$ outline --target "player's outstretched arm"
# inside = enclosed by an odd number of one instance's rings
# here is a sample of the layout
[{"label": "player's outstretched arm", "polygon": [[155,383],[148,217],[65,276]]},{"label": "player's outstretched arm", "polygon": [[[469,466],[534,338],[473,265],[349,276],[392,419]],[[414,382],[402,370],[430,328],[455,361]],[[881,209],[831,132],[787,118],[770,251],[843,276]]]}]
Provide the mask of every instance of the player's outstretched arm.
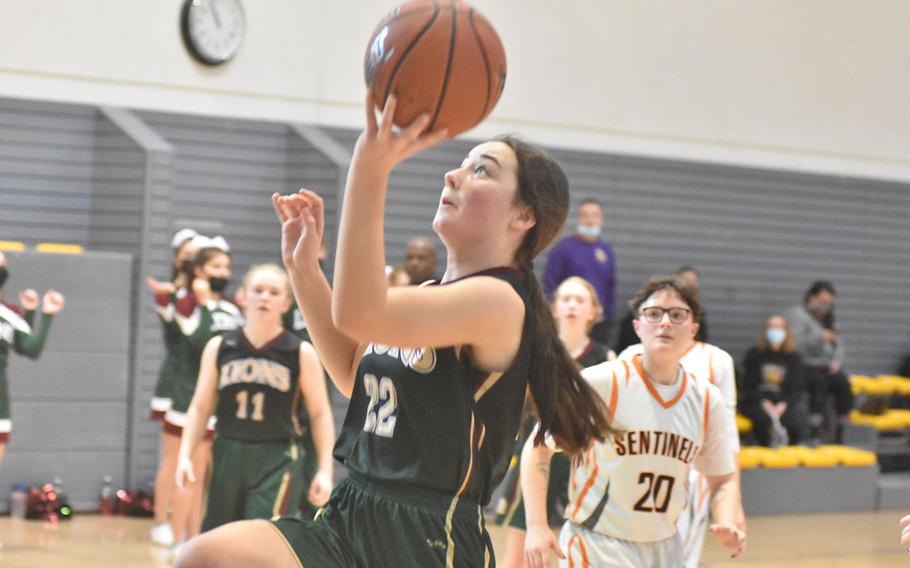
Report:
[{"label": "player's outstretched arm", "polygon": [[212,415],[215,403],[217,390],[217,356],[222,340],[222,336],[216,336],[207,343],[202,354],[199,374],[194,394],[187,413],[187,423],[183,429],[179,448],[175,481],[179,488],[183,489],[185,484],[195,482],[195,476],[192,465],[192,456],[196,447],[202,439],[207,427],[208,419]]},{"label": "player's outstretched arm", "polygon": [[324,208],[322,199],[315,193],[302,188],[298,193],[284,196],[272,195],[272,203],[282,227],[281,247],[283,262],[288,271],[296,302],[304,317],[310,335],[319,357],[339,391],[349,399],[353,390],[356,367],[359,361],[360,353],[357,342],[340,332],[333,323],[331,309],[333,292],[319,265],[318,257],[324,229]]},{"label": "player's outstretched arm", "polygon": [[746,532],[738,526],[738,519],[741,503],[735,475],[731,473],[726,475],[714,476],[706,476],[712,493],[711,508],[712,516],[715,522],[709,526],[709,530],[717,541],[728,550],[733,558],[738,556],[745,550]]},{"label": "player's outstretched arm", "polygon": [[302,342],[300,352],[300,384],[307,410],[318,460],[318,468],[308,490],[308,499],[313,505],[322,506],[329,498],[333,484],[333,459],[332,452],[335,436],[333,416],[322,368],[314,348],[308,342]]},{"label": "player's outstretched arm", "polygon": [[[50,329],[52,318],[63,309],[65,301],[63,295],[54,290],[48,290],[42,298],[42,316],[41,321],[31,333],[27,333],[17,330],[14,337],[13,348],[16,353],[23,355],[32,359],[37,359],[42,352]],[[37,295],[33,306],[30,299],[26,304],[26,308],[31,312],[37,307]]]},{"label": "player's outstretched arm", "polygon": [[522,451],[520,477],[522,496],[525,506],[527,531],[525,541],[525,560],[528,568],[545,568],[549,566],[550,552],[553,551],[561,559],[565,558],[549,526],[546,508],[546,497],[550,471],[550,461],[555,450],[545,445],[534,445],[536,430],[529,437]]}]

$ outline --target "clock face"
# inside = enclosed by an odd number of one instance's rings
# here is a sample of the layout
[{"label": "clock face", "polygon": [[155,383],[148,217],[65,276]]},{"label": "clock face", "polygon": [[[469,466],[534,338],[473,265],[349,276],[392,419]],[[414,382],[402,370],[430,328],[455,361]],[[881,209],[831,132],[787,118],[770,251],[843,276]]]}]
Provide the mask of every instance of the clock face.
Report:
[{"label": "clock face", "polygon": [[181,18],[181,27],[184,40],[191,54],[202,63],[209,65],[218,65],[229,61],[237,52],[243,39],[245,23],[244,12],[239,0],[185,0]]}]

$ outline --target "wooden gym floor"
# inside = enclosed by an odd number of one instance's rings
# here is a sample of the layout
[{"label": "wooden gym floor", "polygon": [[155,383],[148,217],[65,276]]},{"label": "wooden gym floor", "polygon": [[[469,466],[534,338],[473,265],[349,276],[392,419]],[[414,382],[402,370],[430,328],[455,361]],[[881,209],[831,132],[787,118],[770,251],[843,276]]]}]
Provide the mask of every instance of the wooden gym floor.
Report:
[{"label": "wooden gym floor", "polygon": [[[907,511],[883,511],[871,513],[852,513],[754,517],[750,519],[749,549],[743,557],[734,561],[727,558],[708,536],[702,565],[713,568],[739,567],[862,568],[910,565],[910,556],[899,543],[898,518]],[[105,567],[140,568],[160,568],[169,565],[167,552],[148,543],[149,520],[81,514],[69,522],[55,525],[32,521],[14,521],[6,516],[0,517],[0,564],[4,568],[42,568],[52,566],[65,566],[72,568]],[[497,551],[502,549],[505,533],[495,526],[491,531]]]}]

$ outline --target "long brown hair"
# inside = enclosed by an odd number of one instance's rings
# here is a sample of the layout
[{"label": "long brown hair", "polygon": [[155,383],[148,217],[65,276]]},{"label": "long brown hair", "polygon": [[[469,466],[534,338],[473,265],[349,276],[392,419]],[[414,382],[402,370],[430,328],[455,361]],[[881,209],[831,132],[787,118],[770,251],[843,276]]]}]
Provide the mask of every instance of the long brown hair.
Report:
[{"label": "long brown hair", "polygon": [[536,412],[541,423],[534,444],[541,444],[549,433],[563,450],[572,455],[580,453],[594,441],[602,441],[613,432],[608,420],[608,411],[604,402],[581,376],[577,366],[558,337],[554,319],[542,289],[533,271],[532,260],[558,236],[567,218],[569,207],[568,181],[562,169],[551,156],[541,149],[512,136],[501,136],[494,140],[507,144],[516,155],[518,184],[515,202],[530,207],[534,212],[536,223],[525,236],[516,253],[516,262],[523,271],[523,284],[530,297],[534,320],[534,336],[532,341],[529,385]]}]

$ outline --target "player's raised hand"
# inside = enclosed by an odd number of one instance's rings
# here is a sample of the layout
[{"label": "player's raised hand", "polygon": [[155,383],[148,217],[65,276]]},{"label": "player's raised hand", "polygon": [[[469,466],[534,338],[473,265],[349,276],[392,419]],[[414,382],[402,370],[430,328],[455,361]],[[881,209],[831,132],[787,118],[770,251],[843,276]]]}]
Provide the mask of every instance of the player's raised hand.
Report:
[{"label": "player's raised hand", "polygon": [[566,559],[565,555],[559,547],[558,543],[551,529],[547,525],[535,524],[531,523],[527,528],[525,543],[525,557],[526,565],[530,568],[547,568],[549,565],[550,551],[554,552],[559,559]]},{"label": "player's raised hand", "polygon": [[37,309],[39,301],[39,297],[37,293],[34,289],[27,289],[19,292],[19,301],[22,307],[27,311],[32,311]]},{"label": "player's raised hand", "polygon": [[213,298],[213,293],[208,278],[202,277],[193,278],[192,289],[197,301],[200,304],[204,304]]},{"label": "player's raised hand", "polygon": [[324,229],[324,201],[314,192],[307,189],[300,189],[298,193],[282,196],[276,193],[272,197],[272,203],[282,227],[282,259],[288,269],[307,266],[318,267],[320,250]]},{"label": "player's raised hand", "polygon": [[746,535],[744,531],[734,525],[718,524],[709,525],[709,530],[716,540],[725,548],[731,552],[731,558],[735,558],[742,553],[745,547]]},{"label": "player's raised hand", "polygon": [[313,505],[320,507],[324,505],[329,499],[333,486],[331,477],[327,472],[317,471],[313,479],[309,488],[308,499]]},{"label": "player's raised hand", "polygon": [[157,295],[168,295],[176,293],[176,286],[171,282],[164,281],[166,282],[159,281],[153,277],[149,276],[146,281],[147,285],[152,292]]},{"label": "player's raised hand", "polygon": [[398,100],[391,94],[384,103],[384,107],[377,121],[373,98],[368,94],[366,105],[367,109],[367,127],[358,140],[355,150],[355,160],[359,163],[368,163],[371,168],[376,168],[380,173],[388,175],[396,165],[410,157],[444,140],[447,136],[447,131],[442,129],[422,135],[432,118],[426,112],[418,116],[409,126],[399,129],[394,127],[393,120]]},{"label": "player's raised hand", "polygon": [[59,313],[63,309],[65,301],[64,296],[58,292],[52,289],[45,293],[42,300],[42,309],[43,313],[51,315]]}]

